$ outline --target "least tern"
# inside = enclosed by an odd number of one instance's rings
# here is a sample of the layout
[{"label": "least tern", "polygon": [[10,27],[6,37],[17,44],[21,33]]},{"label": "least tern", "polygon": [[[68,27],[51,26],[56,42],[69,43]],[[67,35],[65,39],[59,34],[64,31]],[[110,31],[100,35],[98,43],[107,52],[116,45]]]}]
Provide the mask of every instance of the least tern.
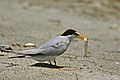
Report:
[{"label": "least tern", "polygon": [[39,47],[35,49],[31,49],[22,51],[18,51],[17,53],[21,53],[23,55],[21,56],[9,57],[12,58],[17,58],[28,57],[28,56],[33,59],[41,62],[46,61],[50,61],[48,62],[52,65],[51,61],[54,61],[54,65],[56,65],[56,60],[55,62],[56,57],[62,54],[66,51],[69,46],[71,42],[74,38],[78,38],[84,41],[87,41],[88,40],[87,36],[81,34],[76,31],[77,30],[72,29],[68,29],[60,35],[50,40]]}]

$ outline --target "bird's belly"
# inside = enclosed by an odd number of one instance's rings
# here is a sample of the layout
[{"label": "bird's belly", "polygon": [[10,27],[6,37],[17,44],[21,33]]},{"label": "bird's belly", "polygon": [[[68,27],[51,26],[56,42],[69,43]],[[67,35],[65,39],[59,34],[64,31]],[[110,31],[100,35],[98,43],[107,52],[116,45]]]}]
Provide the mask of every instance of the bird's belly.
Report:
[{"label": "bird's belly", "polygon": [[45,61],[49,61],[53,60],[58,56],[33,56],[32,58],[35,60],[42,62]]}]

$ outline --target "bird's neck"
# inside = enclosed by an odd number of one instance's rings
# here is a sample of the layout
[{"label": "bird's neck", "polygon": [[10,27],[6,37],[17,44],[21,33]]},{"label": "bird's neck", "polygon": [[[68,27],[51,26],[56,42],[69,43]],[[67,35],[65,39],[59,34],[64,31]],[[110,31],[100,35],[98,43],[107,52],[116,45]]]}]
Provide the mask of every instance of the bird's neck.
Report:
[{"label": "bird's neck", "polygon": [[69,35],[68,38],[70,42],[75,38],[75,35]]}]

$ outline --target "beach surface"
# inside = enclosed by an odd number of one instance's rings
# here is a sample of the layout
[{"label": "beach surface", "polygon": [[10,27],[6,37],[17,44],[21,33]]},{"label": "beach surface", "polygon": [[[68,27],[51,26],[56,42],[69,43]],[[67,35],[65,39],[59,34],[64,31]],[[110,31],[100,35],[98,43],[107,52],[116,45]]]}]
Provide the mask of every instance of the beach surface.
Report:
[{"label": "beach surface", "polygon": [[8,57],[16,56],[16,54],[11,52],[7,53],[8,52],[0,52],[0,80],[120,80],[120,0],[0,0],[0,45],[8,46],[12,48],[13,50],[17,51],[26,49],[27,48],[22,46],[27,43],[34,43],[38,47],[50,39],[54,37],[59,35],[67,29],[72,28],[76,30],[82,34],[86,34],[89,38],[88,57],[83,57],[83,50],[84,42],[79,40],[74,40],[69,47],[65,53],[58,57],[56,59],[58,67],[50,66],[48,62],[39,63],[38,61],[28,58],[20,58],[8,59]]}]

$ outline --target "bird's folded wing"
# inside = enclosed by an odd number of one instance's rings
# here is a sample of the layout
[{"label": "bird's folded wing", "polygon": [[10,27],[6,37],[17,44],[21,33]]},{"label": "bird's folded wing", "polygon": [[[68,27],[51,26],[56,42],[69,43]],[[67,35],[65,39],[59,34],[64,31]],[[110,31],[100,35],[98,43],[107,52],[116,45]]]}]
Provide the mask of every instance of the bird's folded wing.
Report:
[{"label": "bird's folded wing", "polygon": [[[59,42],[54,45],[52,45],[46,48],[42,48],[32,49],[20,51],[14,51],[15,54],[22,55],[22,57],[25,56],[39,56],[37,55],[46,56],[53,56],[62,54],[67,48],[68,46],[68,44],[64,42]],[[19,57],[18,55],[17,59]],[[15,56],[15,58],[16,58],[16,57]]]},{"label": "bird's folded wing", "polygon": [[42,49],[44,48],[41,49],[39,48],[35,50],[29,52],[28,50],[27,53],[25,55],[33,56],[42,55],[47,56],[51,56],[58,55],[64,52],[67,48],[67,44],[63,42],[59,42],[61,43],[58,43],[47,48]]}]

